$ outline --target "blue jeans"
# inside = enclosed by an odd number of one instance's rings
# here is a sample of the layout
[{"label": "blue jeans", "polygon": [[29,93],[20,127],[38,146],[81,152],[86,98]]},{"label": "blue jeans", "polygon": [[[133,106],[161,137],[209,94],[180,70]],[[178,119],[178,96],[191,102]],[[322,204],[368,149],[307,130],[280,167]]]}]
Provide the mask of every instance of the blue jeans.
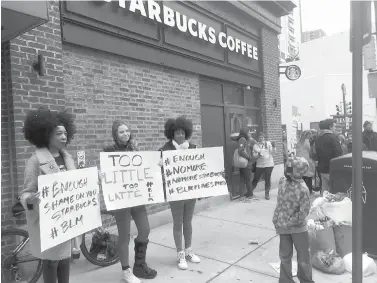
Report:
[{"label": "blue jeans", "polygon": [[297,251],[297,255],[298,271],[297,276],[300,282],[301,283],[315,283],[312,279],[312,267],[310,257],[310,252],[309,235],[307,231],[302,233],[290,234],[280,234],[280,241],[279,254],[281,263],[280,268],[280,272],[279,283],[296,283],[293,279],[292,272],[292,267],[293,245]]}]

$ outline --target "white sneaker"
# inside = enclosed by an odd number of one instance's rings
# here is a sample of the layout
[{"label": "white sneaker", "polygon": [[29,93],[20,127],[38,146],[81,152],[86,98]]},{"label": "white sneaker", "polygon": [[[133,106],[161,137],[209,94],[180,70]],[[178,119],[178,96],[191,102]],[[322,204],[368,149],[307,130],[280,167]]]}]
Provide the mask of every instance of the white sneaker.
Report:
[{"label": "white sneaker", "polygon": [[185,257],[185,253],[184,251],[180,251],[180,253],[179,251],[177,255],[178,267],[179,269],[186,270],[188,267],[187,262]]},{"label": "white sneaker", "polygon": [[191,249],[186,249],[185,254],[186,255],[186,259],[193,263],[200,263],[200,258],[191,251]]},{"label": "white sneaker", "polygon": [[123,271],[123,279],[125,282],[126,283],[142,283],[142,281],[136,277],[134,275],[131,270],[131,268],[127,268],[129,269]]}]

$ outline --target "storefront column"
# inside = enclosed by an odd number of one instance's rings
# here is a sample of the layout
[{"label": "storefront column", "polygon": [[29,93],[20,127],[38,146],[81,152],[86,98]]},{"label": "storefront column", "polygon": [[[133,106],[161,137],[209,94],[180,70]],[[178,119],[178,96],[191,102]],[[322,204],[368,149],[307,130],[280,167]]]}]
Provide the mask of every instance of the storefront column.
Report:
[{"label": "storefront column", "polygon": [[262,29],[262,44],[263,76],[263,88],[261,100],[263,127],[263,131],[269,141],[275,141],[277,150],[274,156],[275,164],[280,164],[283,162],[282,149],[282,132],[281,111],[280,88],[280,84],[278,71],[279,57],[279,47],[278,34],[275,32],[268,29]]}]

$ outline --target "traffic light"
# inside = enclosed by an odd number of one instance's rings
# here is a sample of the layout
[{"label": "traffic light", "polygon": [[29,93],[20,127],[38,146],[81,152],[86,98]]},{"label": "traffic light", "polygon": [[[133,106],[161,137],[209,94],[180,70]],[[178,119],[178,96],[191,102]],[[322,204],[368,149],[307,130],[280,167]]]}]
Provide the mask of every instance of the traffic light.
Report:
[{"label": "traffic light", "polygon": [[341,107],[338,105],[336,105],[336,107],[337,115],[341,115]]},{"label": "traffic light", "polygon": [[349,102],[347,104],[347,110],[346,110],[348,115],[352,115],[352,104],[353,103]]}]

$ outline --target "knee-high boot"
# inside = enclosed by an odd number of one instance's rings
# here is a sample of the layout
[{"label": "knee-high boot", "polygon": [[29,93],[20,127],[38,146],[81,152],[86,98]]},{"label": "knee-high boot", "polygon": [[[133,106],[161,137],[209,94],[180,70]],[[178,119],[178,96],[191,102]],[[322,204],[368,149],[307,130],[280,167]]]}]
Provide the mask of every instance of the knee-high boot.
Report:
[{"label": "knee-high boot", "polygon": [[152,279],[156,277],[157,273],[158,272],[154,270],[150,268],[149,268],[146,262],[146,254],[148,243],[150,241],[144,242],[138,242],[135,238],[135,249],[134,247],[135,255],[135,261],[133,269],[133,272],[136,277],[144,279]]}]

